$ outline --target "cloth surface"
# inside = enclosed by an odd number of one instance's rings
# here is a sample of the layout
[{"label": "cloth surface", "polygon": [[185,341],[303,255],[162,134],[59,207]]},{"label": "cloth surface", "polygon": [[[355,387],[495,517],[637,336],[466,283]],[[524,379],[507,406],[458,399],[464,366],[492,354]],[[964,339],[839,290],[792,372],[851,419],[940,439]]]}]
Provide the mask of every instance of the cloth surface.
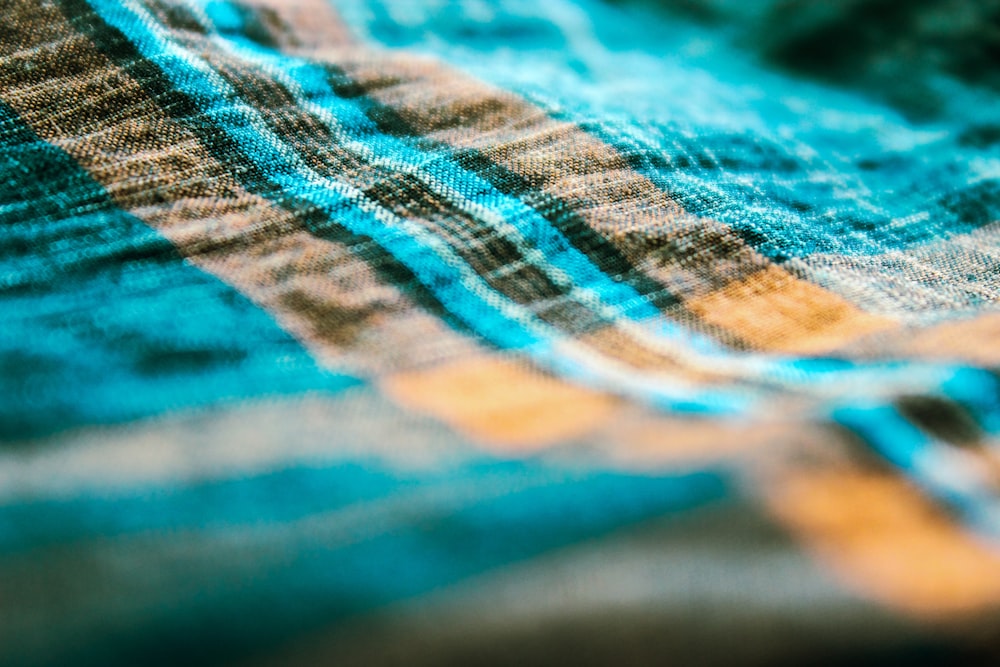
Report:
[{"label": "cloth surface", "polygon": [[1000,85],[997,1],[809,2],[526,0],[0,0],[0,557],[0,665],[256,664],[988,665],[1000,663]]}]

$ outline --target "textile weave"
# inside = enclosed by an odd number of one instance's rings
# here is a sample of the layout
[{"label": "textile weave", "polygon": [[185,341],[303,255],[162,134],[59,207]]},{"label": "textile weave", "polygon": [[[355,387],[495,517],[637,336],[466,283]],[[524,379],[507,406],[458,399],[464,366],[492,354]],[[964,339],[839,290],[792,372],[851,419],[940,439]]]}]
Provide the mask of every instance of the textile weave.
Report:
[{"label": "textile weave", "polygon": [[0,0],[0,663],[5,665],[276,664],[990,665],[1000,663],[1000,123],[998,2],[664,2],[573,0]]}]

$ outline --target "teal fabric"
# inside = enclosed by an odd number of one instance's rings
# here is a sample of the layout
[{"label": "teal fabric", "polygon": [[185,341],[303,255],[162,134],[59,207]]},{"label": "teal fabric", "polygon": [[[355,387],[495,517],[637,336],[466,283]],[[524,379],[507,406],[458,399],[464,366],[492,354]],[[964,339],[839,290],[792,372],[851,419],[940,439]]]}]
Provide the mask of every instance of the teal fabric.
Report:
[{"label": "teal fabric", "polygon": [[1000,83],[1000,2],[850,0],[834,5],[780,0],[399,0],[14,0],[0,23],[0,619],[0,665],[303,664],[990,665],[1000,661]]}]

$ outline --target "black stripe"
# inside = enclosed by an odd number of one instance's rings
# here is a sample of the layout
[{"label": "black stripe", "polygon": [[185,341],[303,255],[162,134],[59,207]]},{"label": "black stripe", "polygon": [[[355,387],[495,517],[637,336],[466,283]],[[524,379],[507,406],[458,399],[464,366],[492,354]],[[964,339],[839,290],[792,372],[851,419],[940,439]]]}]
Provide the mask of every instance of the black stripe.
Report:
[{"label": "black stripe", "polygon": [[[706,323],[687,309],[683,302],[666,284],[637,268],[618,247],[596,231],[564,200],[543,190],[529,179],[494,162],[483,152],[473,149],[456,150],[450,146],[422,135],[418,129],[393,108],[367,95],[370,88],[350,78],[343,69],[332,63],[313,62],[327,71],[330,88],[341,98],[354,100],[379,131],[387,135],[416,141],[416,147],[427,152],[440,152],[448,155],[460,167],[480,177],[504,194],[518,198],[561,232],[571,245],[587,257],[610,279],[628,285],[666,316],[679,321],[695,320],[699,328],[720,342],[738,350],[754,347],[727,329]],[[564,314],[558,318],[559,325],[573,332],[588,331],[603,321],[593,313],[563,301],[556,310]],[[682,258],[692,253],[688,244],[667,239],[659,239],[656,246],[657,253]],[[274,49],[274,45],[282,40],[270,34],[266,40],[257,40],[263,47]],[[731,247],[735,239],[722,239],[718,247]],[[244,8],[246,12],[245,20],[253,18],[257,10]],[[565,315],[572,312],[580,321],[565,321]],[[389,209],[394,203],[383,198],[378,201]],[[267,22],[273,30],[277,21],[272,15]],[[380,193],[373,191],[365,193],[377,199]],[[547,321],[550,317],[543,312],[538,315]],[[649,246],[649,239],[642,238],[643,245]],[[284,35],[292,31],[285,26]]]},{"label": "black stripe", "polygon": [[[595,266],[611,279],[629,286],[667,317],[679,321],[696,320],[698,328],[723,344],[737,350],[753,349],[753,345],[739,337],[738,333],[702,321],[698,316],[687,309],[682,299],[663,283],[639,269],[612,243],[596,231],[564,200],[541,189],[525,177],[494,162],[484,153],[475,149],[455,149],[420,134],[419,130],[394,109],[366,95],[367,88],[353,80],[338,66],[328,63],[319,63],[326,69],[330,86],[338,96],[355,100],[368,118],[385,134],[402,138],[416,139],[420,148],[427,151],[447,150],[458,165],[482,178],[503,194],[516,197],[532,208],[562,234],[572,246],[593,262]],[[669,248],[671,257],[681,257],[691,252],[690,248],[672,247],[669,240],[661,245]]]},{"label": "black stripe", "polygon": [[967,445],[975,443],[984,435],[973,417],[960,405],[953,401],[930,395],[907,395],[896,399],[896,406],[900,413],[912,423],[938,439],[957,445]]}]

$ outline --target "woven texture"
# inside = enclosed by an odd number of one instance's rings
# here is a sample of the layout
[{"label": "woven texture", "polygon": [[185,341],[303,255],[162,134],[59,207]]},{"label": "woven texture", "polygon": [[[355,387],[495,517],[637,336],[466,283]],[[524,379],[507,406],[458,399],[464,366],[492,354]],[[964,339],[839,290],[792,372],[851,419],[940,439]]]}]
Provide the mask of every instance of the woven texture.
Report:
[{"label": "woven texture", "polygon": [[999,2],[530,0],[0,0],[0,643],[0,665],[381,665],[576,664],[740,666],[798,664],[1000,664],[1000,21]]}]

